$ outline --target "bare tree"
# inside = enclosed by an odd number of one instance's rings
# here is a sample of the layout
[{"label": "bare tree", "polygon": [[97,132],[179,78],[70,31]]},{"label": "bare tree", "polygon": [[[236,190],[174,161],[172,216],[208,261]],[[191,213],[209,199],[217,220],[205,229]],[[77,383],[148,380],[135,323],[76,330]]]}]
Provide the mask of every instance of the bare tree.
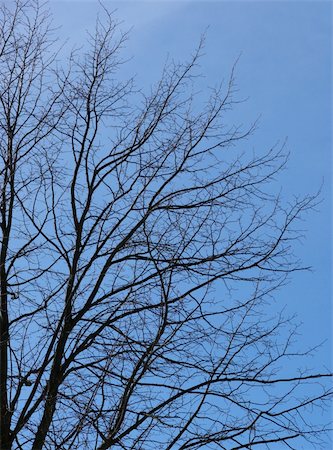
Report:
[{"label": "bare tree", "polygon": [[136,449],[223,449],[304,448],[325,446],[326,425],[318,425],[313,410],[324,407],[330,396],[327,374],[288,369],[288,361],[301,368],[296,359],[307,354],[294,350],[294,329],[289,319],[269,310],[270,298],[289,273],[302,268],[291,252],[292,242],[299,237],[296,222],[302,213],[315,205],[316,197],[309,196],[284,206],[269,184],[287,160],[283,149],[273,148],[261,156],[246,151],[246,139],[253,130],[227,125],[226,112],[236,104],[233,72],[228,83],[211,91],[205,104],[197,103],[193,88],[201,44],[188,63],[166,65],[159,82],[146,95],[136,89],[133,80],[117,81],[116,72],[122,62],[119,53],[126,39],[106,9],[104,21],[98,21],[85,51],[72,53],[66,62],[54,53],[54,37],[47,8],[36,0],[16,0],[11,7],[1,6],[0,77],[1,227],[0,278],[1,299],[1,398],[1,450],[18,449]]}]

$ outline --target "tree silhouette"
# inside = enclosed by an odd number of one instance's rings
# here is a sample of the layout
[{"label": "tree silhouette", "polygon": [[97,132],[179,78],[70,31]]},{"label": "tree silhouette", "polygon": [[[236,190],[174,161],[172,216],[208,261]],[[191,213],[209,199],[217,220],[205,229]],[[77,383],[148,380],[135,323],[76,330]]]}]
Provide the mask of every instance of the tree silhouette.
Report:
[{"label": "tree silhouette", "polygon": [[256,155],[246,149],[246,139],[256,126],[244,131],[241,127],[227,125],[226,114],[236,103],[233,70],[227,83],[210,90],[206,103],[195,101],[195,71],[202,43],[187,63],[167,63],[159,81],[147,95],[138,90],[133,79],[118,81],[117,70],[122,63],[120,52],[126,38],[106,9],[83,51],[73,51],[65,62],[54,50],[56,43],[47,7],[36,0],[16,0],[10,7],[2,5],[0,23],[0,64],[1,240],[0,263],[1,323],[0,361],[1,449],[121,449],[146,450],[276,448],[325,447],[326,427],[313,418],[314,407],[323,408],[331,395],[327,380],[330,374],[288,369],[288,364],[308,353],[294,350],[293,338],[296,331],[289,319],[269,309],[270,298],[290,273],[302,267],[292,255],[292,242],[299,237],[296,224],[302,213],[316,205],[316,195],[294,200],[294,204],[284,204],[269,185],[287,160],[283,149],[274,147],[265,154]]}]

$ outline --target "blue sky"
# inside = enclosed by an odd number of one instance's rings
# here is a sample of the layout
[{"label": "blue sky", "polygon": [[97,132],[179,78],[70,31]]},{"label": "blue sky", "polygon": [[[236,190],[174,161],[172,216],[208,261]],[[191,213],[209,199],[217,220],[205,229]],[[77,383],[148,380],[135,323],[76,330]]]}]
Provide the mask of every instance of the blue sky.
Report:
[{"label": "blue sky", "polygon": [[[248,100],[237,107],[231,115],[235,122],[248,124],[260,116],[259,128],[249,145],[261,152],[287,137],[287,149],[291,155],[287,170],[282,173],[278,180],[286,196],[316,192],[324,181],[319,210],[308,215],[302,226],[306,230],[305,237],[301,244],[295,246],[296,255],[301,258],[305,265],[312,265],[314,271],[295,274],[290,284],[278,293],[277,300],[281,307],[285,305],[289,313],[296,313],[302,323],[302,347],[327,340],[326,344],[316,354],[310,366],[329,365],[332,337],[331,275],[332,271],[331,256],[331,212],[332,206],[331,173],[332,169],[331,58],[332,7],[330,2],[312,1],[234,1],[230,2],[190,1],[137,1],[104,2],[123,22],[122,29],[132,28],[126,51],[127,55],[133,56],[126,69],[130,74],[137,73],[139,85],[147,86],[157,80],[167,55],[180,59],[186,58],[196,46],[200,35],[208,26],[205,53],[202,62],[201,71],[205,76],[200,85],[212,85],[227,77],[236,58],[241,54],[236,73],[239,96]],[[60,2],[52,0],[51,5],[54,12],[56,24],[62,25],[62,36],[74,43],[80,43],[84,37],[84,30],[92,26],[98,7],[98,1],[80,0],[68,0]]]}]

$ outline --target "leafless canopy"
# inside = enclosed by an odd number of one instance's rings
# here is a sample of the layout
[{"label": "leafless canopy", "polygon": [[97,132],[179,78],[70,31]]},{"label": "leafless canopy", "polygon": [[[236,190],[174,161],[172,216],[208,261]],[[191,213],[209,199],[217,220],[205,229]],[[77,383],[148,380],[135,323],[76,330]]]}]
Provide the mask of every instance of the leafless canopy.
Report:
[{"label": "leafless canopy", "polygon": [[194,76],[201,45],[187,63],[166,65],[159,81],[147,95],[137,90],[133,80],[119,81],[116,74],[122,59],[119,53],[126,38],[106,10],[82,51],[72,53],[66,61],[53,51],[54,41],[47,8],[36,0],[15,0],[14,4],[0,6],[0,192],[1,236],[0,263],[1,325],[0,362],[1,449],[82,449],[171,450],[200,449],[257,449],[322,447],[327,427],[317,421],[315,407],[323,408],[328,400],[327,373],[302,372],[293,345],[294,328],[269,302],[273,292],[298,265],[291,253],[291,244],[298,235],[294,227],[302,212],[312,207],[315,199],[309,196],[284,206],[268,186],[285,161],[284,152],[276,148],[258,156],[247,150],[246,139],[251,131],[227,126],[227,112],[236,103],[233,74],[220,88],[209,90],[206,102],[196,102]]}]

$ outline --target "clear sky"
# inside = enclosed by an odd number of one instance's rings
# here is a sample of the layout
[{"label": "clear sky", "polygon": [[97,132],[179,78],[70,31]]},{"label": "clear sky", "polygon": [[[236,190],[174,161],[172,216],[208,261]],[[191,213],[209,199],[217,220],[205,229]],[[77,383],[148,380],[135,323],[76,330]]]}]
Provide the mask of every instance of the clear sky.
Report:
[{"label": "clear sky", "polygon": [[[317,352],[310,367],[316,368],[320,364],[329,365],[332,337],[331,276],[332,272],[331,221],[332,199],[331,181],[332,123],[331,60],[332,6],[330,2],[312,1],[215,1],[149,1],[115,2],[103,1],[123,22],[122,29],[132,28],[126,54],[134,57],[127,65],[128,74],[137,73],[138,83],[146,86],[158,79],[163,64],[168,54],[176,59],[186,58],[196,46],[200,35],[208,26],[205,53],[200,71],[206,76],[201,83],[211,85],[228,76],[233,62],[241,54],[236,73],[239,95],[249,99],[234,110],[233,117],[237,123],[250,123],[260,115],[259,128],[249,145],[259,150],[267,149],[278,141],[282,141],[287,137],[287,149],[291,154],[287,170],[280,176],[279,181],[286,196],[316,192],[323,182],[321,197],[322,201],[318,208],[318,212],[309,214],[303,224],[306,238],[295,249],[296,255],[300,257],[305,265],[312,265],[314,271],[295,274],[290,284],[278,293],[277,299],[282,308],[285,304],[288,312],[298,314],[299,320],[304,322],[302,329],[302,347],[327,340],[321,350]],[[84,39],[84,30],[93,25],[95,14],[99,7],[97,1],[79,0],[51,1],[56,23],[62,25],[62,35],[77,43]]]}]

